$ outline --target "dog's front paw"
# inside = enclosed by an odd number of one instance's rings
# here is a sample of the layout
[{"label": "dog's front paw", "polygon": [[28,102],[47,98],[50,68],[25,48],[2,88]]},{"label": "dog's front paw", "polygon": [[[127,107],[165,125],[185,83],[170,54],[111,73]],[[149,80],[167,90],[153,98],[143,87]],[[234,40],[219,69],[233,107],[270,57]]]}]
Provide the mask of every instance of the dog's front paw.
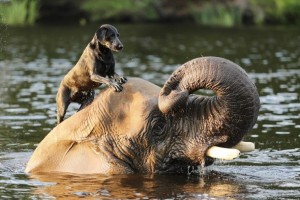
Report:
[{"label": "dog's front paw", "polygon": [[118,77],[120,78],[116,81],[120,84],[123,84],[127,82],[127,78],[122,76],[123,77]]},{"label": "dog's front paw", "polygon": [[115,92],[121,92],[123,89],[122,85],[118,83],[112,83],[111,88],[112,86],[115,90]]}]

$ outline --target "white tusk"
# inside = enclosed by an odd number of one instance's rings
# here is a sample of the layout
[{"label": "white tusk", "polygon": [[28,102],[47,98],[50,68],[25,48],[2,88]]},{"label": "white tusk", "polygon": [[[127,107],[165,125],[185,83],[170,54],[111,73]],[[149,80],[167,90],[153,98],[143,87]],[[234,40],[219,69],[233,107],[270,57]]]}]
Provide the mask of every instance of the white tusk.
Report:
[{"label": "white tusk", "polygon": [[247,152],[254,151],[255,149],[255,144],[251,142],[245,142],[241,141],[241,142],[236,145],[237,146],[231,147],[238,150],[241,152]]},{"label": "white tusk", "polygon": [[215,146],[213,146],[209,148],[206,153],[207,156],[214,158],[226,160],[231,160],[238,157],[240,155],[240,151],[236,149],[228,148],[219,147]]}]

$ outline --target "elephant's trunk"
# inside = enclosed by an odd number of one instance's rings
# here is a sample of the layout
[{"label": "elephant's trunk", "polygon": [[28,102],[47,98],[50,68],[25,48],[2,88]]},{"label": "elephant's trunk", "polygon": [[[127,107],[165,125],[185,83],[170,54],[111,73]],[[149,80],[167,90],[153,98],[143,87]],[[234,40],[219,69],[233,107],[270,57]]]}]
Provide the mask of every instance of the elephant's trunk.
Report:
[{"label": "elephant's trunk", "polygon": [[[190,116],[194,125],[189,125],[192,127],[199,127],[199,129],[209,135],[225,135],[230,136],[223,146],[232,146],[238,143],[246,133],[250,131],[256,122],[260,105],[259,101],[259,97],[255,86],[242,68],[230,61],[222,58],[214,57],[202,57],[190,61],[181,66],[172,74],[163,87],[160,93],[159,100],[159,108],[163,113],[167,114],[171,112],[175,113],[182,109]],[[199,89],[211,89],[217,94],[212,97],[208,97],[193,95],[189,95]]]}]

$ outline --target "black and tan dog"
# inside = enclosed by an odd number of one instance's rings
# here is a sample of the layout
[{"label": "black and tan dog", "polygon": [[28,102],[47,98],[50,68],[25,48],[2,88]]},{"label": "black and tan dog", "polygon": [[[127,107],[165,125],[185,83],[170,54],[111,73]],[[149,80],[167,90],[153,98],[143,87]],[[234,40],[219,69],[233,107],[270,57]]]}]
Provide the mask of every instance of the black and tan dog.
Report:
[{"label": "black and tan dog", "polygon": [[128,80],[124,77],[121,77],[115,73],[115,63],[112,51],[118,52],[123,49],[123,45],[119,39],[119,34],[117,30],[113,25],[105,24],[100,27],[96,32],[91,42],[87,46],[77,63],[67,74],[63,79],[59,87],[56,98],[57,108],[57,124],[63,121],[67,108],[72,101],[81,104],[79,110],[80,110],[92,102],[94,98],[94,88],[99,87],[102,83],[114,88],[117,93],[123,90],[122,84]]}]

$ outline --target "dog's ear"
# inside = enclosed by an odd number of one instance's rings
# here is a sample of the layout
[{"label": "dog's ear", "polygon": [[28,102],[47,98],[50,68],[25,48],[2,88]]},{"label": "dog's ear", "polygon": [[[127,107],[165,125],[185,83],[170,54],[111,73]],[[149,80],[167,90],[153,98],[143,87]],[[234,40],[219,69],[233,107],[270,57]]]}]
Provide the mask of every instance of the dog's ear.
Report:
[{"label": "dog's ear", "polygon": [[97,40],[102,41],[104,40],[106,35],[107,29],[106,27],[101,26],[96,32],[95,34],[97,38]]}]

